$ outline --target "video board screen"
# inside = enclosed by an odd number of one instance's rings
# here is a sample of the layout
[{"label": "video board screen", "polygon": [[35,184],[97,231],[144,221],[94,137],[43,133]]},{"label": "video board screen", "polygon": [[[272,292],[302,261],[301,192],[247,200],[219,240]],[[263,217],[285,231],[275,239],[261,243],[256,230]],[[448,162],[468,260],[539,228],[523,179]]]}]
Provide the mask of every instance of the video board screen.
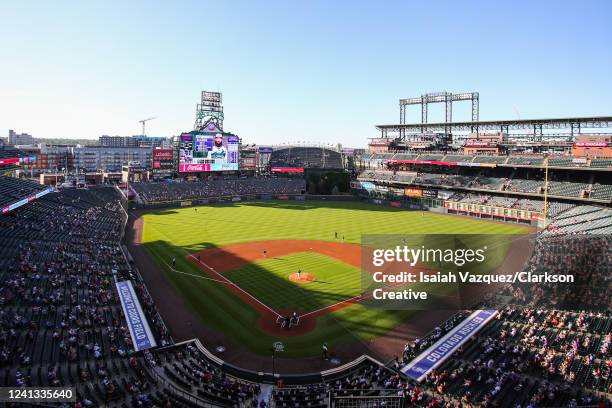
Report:
[{"label": "video board screen", "polygon": [[239,140],[238,136],[225,133],[215,132],[203,132],[199,133],[185,133],[180,136],[179,151],[179,172],[226,171],[235,171],[239,169]]}]

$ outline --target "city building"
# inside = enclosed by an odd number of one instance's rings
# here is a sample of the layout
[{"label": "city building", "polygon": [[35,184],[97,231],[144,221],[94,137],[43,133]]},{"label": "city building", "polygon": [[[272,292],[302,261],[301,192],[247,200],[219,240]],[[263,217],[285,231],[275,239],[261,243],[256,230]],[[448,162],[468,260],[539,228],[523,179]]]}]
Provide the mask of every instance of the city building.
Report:
[{"label": "city building", "polygon": [[14,130],[10,129],[9,128],[8,143],[10,145],[30,145],[34,143],[34,141],[33,136],[30,135],[26,133],[17,134]]},{"label": "city building", "polygon": [[171,146],[171,140],[163,137],[156,137],[140,135],[130,136],[112,136],[104,135],[99,137],[99,145],[105,147],[146,147],[153,148],[157,147],[166,148]]},{"label": "city building", "polygon": [[112,172],[121,171],[123,165],[129,161],[131,163],[137,163],[141,166],[147,168],[151,168],[152,149],[148,147],[116,147],[94,146],[78,147],[74,151],[74,159],[75,167],[80,170],[89,171],[108,171]]}]

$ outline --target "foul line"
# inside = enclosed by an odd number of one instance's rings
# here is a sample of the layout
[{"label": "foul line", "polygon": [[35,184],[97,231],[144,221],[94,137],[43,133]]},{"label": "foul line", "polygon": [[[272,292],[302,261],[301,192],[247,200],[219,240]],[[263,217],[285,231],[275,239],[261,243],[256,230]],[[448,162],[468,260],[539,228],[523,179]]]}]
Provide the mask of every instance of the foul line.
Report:
[{"label": "foul line", "polygon": [[168,264],[169,263],[164,262],[168,268],[174,272],[174,273],[181,274],[201,279],[213,281],[218,283],[227,284],[227,282],[225,281],[215,279],[207,277],[200,275],[193,274],[181,271],[178,270]]},{"label": "foul line", "polygon": [[312,311],[299,316],[300,318],[308,316],[325,310],[348,302],[361,298],[361,295],[356,295],[356,296],[346,299],[331,305]]},{"label": "foul line", "polygon": [[223,283],[229,284],[229,285],[233,286],[246,295],[268,310],[273,313],[277,316],[282,317],[280,314],[265,304],[255,297],[233,282],[202,261],[198,259],[192,255],[188,255],[197,262],[205,267],[221,279]]},{"label": "foul line", "polygon": [[[233,286],[276,315],[276,316],[283,317],[283,316],[265,304],[242,288],[218,272],[213,268],[201,260],[192,255],[188,256],[205,267],[217,276],[221,278],[222,280],[213,279],[178,271],[172,268],[175,272],[210,280],[228,285]],[[363,297],[364,299],[367,297],[364,297],[360,294],[324,307],[298,316],[300,318],[315,314],[342,304],[354,301]]]}]

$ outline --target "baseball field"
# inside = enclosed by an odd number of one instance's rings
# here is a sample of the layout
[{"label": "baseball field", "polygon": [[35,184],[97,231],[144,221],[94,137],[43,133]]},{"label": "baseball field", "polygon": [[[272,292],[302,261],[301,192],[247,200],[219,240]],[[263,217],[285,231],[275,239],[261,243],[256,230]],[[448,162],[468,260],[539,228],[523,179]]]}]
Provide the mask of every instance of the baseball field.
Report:
[{"label": "baseball field", "polygon": [[[281,341],[285,344],[284,358],[317,356],[324,341],[333,349],[357,342],[366,342],[384,335],[419,312],[411,311],[388,311],[365,307],[360,302],[360,242],[363,234],[523,234],[529,231],[527,227],[417,211],[410,211],[355,202],[257,201],[159,210],[143,214],[141,242],[166,278],[186,301],[194,316],[204,324],[222,333],[248,351],[262,355],[268,355],[272,342]],[[281,327],[283,321],[294,314],[299,317],[299,324],[288,329]]]}]

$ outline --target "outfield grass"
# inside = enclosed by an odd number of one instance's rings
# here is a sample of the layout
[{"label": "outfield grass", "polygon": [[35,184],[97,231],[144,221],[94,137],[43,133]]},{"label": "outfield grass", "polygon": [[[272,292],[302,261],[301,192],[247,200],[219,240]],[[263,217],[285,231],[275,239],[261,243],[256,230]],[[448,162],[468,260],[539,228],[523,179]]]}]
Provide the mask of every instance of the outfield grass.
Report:
[{"label": "outfield grass", "polygon": [[[275,258],[260,260],[223,274],[228,278],[274,310],[283,310],[307,312],[319,309],[339,302],[360,294],[360,269],[318,253],[301,252]],[[295,283],[290,281],[286,278],[300,269],[315,276],[315,281],[303,284]]]},{"label": "outfield grass", "polygon": [[[278,239],[301,239],[334,240],[335,231],[348,242],[359,243],[363,234],[521,234],[529,232],[527,227],[417,211],[409,211],[354,202],[310,202],[264,201],[213,205],[197,207],[197,211],[192,207],[162,210],[144,214],[143,242],[170,282],[184,295],[195,314],[208,325],[227,334],[233,341],[256,353],[267,354],[272,343],[280,339],[264,332],[257,325],[258,313],[234,295],[223,285],[210,281],[173,273],[167,265],[176,256],[178,270],[194,274],[204,274],[197,267],[185,259],[186,255],[203,249],[219,247],[233,243]],[[318,319],[316,330],[302,336],[280,338],[286,345],[285,357],[318,356],[322,342],[327,341],[332,348],[357,340],[368,340],[383,334],[416,312],[410,311],[386,311],[368,308],[357,304]],[[286,270],[272,260],[265,260],[228,273],[237,284],[243,282],[273,305],[280,308],[297,306],[303,303],[311,307],[333,303],[331,297],[353,292],[352,280],[340,284],[330,277],[324,278],[336,287],[332,289],[316,289],[323,292],[309,300],[304,288],[298,288],[286,280],[286,275],[296,271]],[[325,263],[335,264],[333,270],[352,267],[318,254],[310,254],[301,269],[317,275],[313,268],[321,268],[325,274]],[[257,276],[268,273],[267,284],[241,271],[257,269]],[[283,257],[295,262],[303,253]]]}]

